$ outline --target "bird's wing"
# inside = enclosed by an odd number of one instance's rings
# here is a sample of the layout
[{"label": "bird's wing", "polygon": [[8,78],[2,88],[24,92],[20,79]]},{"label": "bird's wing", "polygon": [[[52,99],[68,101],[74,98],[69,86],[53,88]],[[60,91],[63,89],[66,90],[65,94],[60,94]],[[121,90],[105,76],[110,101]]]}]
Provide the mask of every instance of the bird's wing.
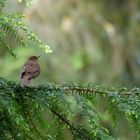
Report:
[{"label": "bird's wing", "polygon": [[21,79],[26,75],[24,74],[28,74],[26,73],[30,74],[30,77],[28,78],[32,78],[34,73],[38,72],[40,68],[38,64],[36,63],[28,63],[30,64],[25,64],[21,73]]},{"label": "bird's wing", "polygon": [[33,63],[29,65],[27,65],[23,68],[27,71],[26,72],[31,74],[39,70],[40,68],[38,64],[37,63]]},{"label": "bird's wing", "polygon": [[20,77],[20,79],[24,79],[23,78],[25,74],[25,70],[24,68],[21,72]]}]

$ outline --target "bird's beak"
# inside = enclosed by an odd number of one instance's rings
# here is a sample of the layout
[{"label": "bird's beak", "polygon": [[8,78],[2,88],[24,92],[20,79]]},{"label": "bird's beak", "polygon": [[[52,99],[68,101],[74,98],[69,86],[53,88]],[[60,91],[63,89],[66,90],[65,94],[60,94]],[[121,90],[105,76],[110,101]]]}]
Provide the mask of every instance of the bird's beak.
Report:
[{"label": "bird's beak", "polygon": [[42,56],[40,55],[37,57],[40,58]]}]

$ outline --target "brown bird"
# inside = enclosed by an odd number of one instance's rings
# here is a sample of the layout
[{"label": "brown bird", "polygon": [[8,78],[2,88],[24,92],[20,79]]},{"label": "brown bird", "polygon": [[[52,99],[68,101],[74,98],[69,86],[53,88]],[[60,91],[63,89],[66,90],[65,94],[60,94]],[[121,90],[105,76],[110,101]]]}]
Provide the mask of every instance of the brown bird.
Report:
[{"label": "brown bird", "polygon": [[22,69],[20,77],[21,81],[21,86],[24,87],[29,86],[30,83],[33,78],[35,80],[36,77],[39,76],[40,72],[40,67],[38,63],[38,58],[41,56],[32,56],[30,57],[29,58],[26,62],[23,67],[23,71]]}]

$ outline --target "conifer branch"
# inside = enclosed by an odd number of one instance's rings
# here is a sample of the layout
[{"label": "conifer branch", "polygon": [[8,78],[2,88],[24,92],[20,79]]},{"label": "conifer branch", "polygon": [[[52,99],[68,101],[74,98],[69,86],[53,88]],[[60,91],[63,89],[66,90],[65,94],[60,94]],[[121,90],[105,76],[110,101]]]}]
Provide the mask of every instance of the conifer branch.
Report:
[{"label": "conifer branch", "polygon": [[[5,108],[10,111],[10,115],[16,113],[11,110],[15,110],[14,101],[15,102],[22,107],[18,109],[16,114],[20,114],[16,118],[20,120],[22,119],[18,118],[21,115],[23,119],[25,131],[26,131],[26,124],[32,125],[34,129],[36,134],[39,132],[35,130],[38,126],[34,126],[34,122],[32,120],[34,117],[34,113],[29,111],[32,109],[36,109],[40,112],[40,109],[35,107],[37,103],[44,108],[48,108],[60,121],[63,125],[68,126],[68,130],[70,130],[75,137],[79,138],[83,137],[85,139],[96,139],[107,140],[112,139],[106,130],[106,129],[101,126],[100,125],[97,120],[99,119],[97,115],[95,115],[99,113],[97,111],[93,111],[92,108],[93,108],[92,104],[89,104],[88,100],[91,101],[92,99],[96,100],[96,96],[98,95],[105,98],[109,99],[110,105],[112,105],[112,109],[116,111],[124,113],[124,116],[135,126],[138,136],[140,136],[140,120],[139,122],[140,114],[139,110],[140,106],[140,89],[136,88],[129,90],[125,88],[119,90],[115,89],[96,86],[87,87],[75,85],[54,85],[56,84],[41,85],[37,87],[31,87],[23,88],[18,84],[13,83],[15,82],[8,81],[0,77],[0,103]],[[77,100],[77,105],[79,105],[84,112],[83,116],[87,117],[90,121],[89,125],[92,127],[92,132],[88,127],[84,127],[81,125],[75,125],[71,119],[67,119],[71,112],[72,113],[70,107],[71,103],[66,101],[66,98],[70,95]],[[22,108],[26,108],[30,114],[26,113],[25,115]],[[21,101],[21,97],[28,101],[27,104]],[[41,138],[42,133],[38,135]],[[26,114],[28,117],[28,121],[27,121]],[[19,123],[17,125],[21,127]],[[23,129],[21,129],[22,134]],[[31,119],[30,121],[29,116]],[[93,104],[94,106],[94,101]]]},{"label": "conifer branch", "polygon": [[[56,116],[62,121],[69,127],[70,127],[70,128],[74,133],[74,131],[80,136],[81,134],[83,138],[87,140],[94,140],[91,138],[87,135],[85,135],[87,134],[83,132],[85,131],[81,132],[83,131],[79,131],[79,129],[77,129],[73,124],[72,125],[68,119],[56,111],[55,110],[51,110],[52,113]],[[85,128],[81,129],[84,130],[84,129]]]}]

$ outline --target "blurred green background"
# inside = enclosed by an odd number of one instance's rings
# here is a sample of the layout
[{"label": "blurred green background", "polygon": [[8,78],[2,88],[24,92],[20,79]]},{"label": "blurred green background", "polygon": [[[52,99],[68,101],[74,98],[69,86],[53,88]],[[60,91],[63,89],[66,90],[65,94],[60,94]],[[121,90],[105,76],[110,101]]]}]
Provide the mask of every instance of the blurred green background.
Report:
[{"label": "blurred green background", "polygon": [[[39,62],[41,66],[41,73],[37,80],[38,84],[52,82],[60,84],[74,82],[82,84],[93,83],[101,85],[113,86],[117,87],[128,86],[126,87],[140,86],[140,0],[33,0],[33,4],[30,6],[30,1],[18,0],[7,0],[6,6],[3,10],[4,12],[17,13],[23,13],[26,17],[25,23],[34,31],[43,42],[49,45],[54,52],[48,55],[34,44],[30,42],[28,47],[26,48],[18,46],[11,38],[6,41],[11,43],[17,55],[17,59],[15,59],[10,56],[5,48],[0,48],[0,76],[12,80],[19,82],[19,77],[21,68],[30,55],[41,55]],[[120,136],[126,140],[135,138],[133,132],[126,120],[122,117],[119,124],[119,128],[124,128],[116,130]],[[110,129],[115,129],[107,122],[111,120],[106,114],[103,114],[105,122],[103,122],[103,125]],[[106,110],[106,108],[102,108],[99,103],[99,110]],[[106,105],[106,101],[101,100],[102,105]]]},{"label": "blurred green background", "polygon": [[3,12],[18,13],[16,12],[23,13],[26,17],[26,23],[39,37],[39,38],[52,47],[53,53],[51,54],[46,54],[37,47],[30,43],[28,48],[22,48],[13,42],[12,46],[14,47],[18,57],[17,59],[11,58],[8,55],[5,49],[0,48],[0,75],[8,79],[19,81],[19,75],[22,66],[28,57],[32,55],[42,55],[42,56],[39,62],[42,70],[38,79],[38,83],[54,82],[59,83],[73,82],[82,83],[87,83],[92,82],[96,84],[101,84],[115,86],[140,86],[140,0],[105,0],[107,1],[99,0],[33,0],[33,4],[31,6],[29,1],[25,2],[24,0],[8,0]]}]

